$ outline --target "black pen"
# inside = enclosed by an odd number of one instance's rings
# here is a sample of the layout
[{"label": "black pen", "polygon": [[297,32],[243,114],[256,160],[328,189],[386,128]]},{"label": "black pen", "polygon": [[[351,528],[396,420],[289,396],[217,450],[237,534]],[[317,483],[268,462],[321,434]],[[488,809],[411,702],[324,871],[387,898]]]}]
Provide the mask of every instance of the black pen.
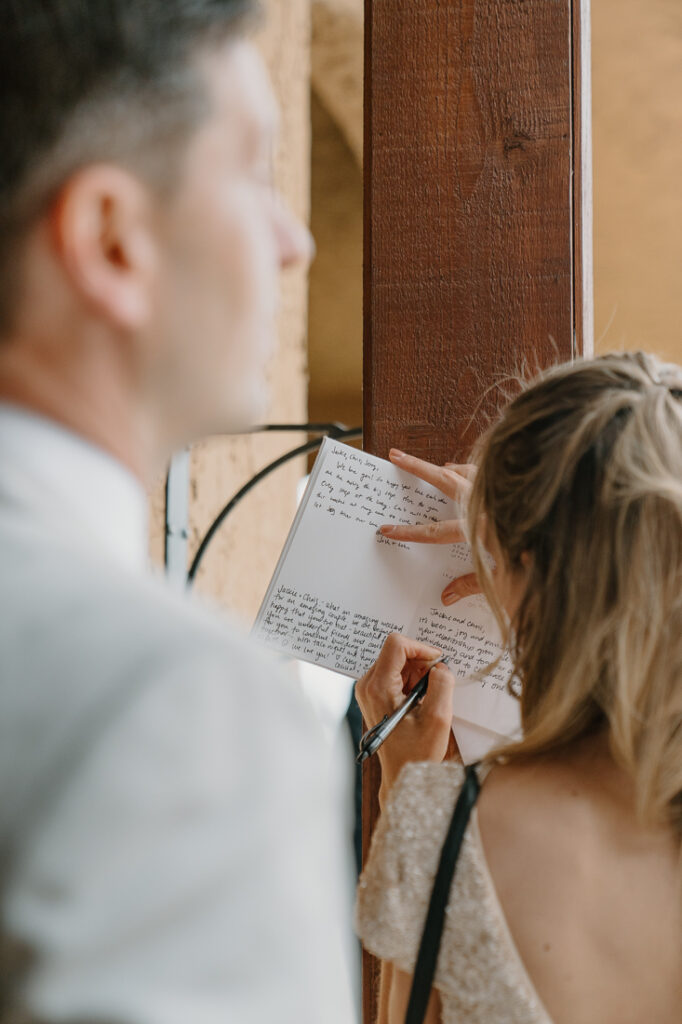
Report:
[{"label": "black pen", "polygon": [[447,664],[448,659],[444,656],[434,663],[425,674],[417,683],[404,702],[391,714],[386,716],[376,725],[365,732],[360,740],[356,763],[361,764],[369,757],[375,753],[404,717],[419,701],[424,695],[427,689],[429,674],[432,668],[441,663]]}]

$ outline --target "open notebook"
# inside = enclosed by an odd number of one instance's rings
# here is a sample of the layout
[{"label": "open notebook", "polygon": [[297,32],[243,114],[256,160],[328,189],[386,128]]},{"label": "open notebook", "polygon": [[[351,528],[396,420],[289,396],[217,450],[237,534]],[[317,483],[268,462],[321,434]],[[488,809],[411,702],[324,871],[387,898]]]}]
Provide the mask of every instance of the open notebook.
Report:
[{"label": "open notebook", "polygon": [[439,597],[447,581],[472,569],[468,545],[403,544],[383,537],[376,532],[383,523],[414,524],[457,517],[456,504],[435,489],[385,461],[327,438],[318,455],[306,490],[254,626],[254,634],[265,644],[294,657],[358,679],[372,664],[389,632],[397,631],[440,647],[448,655],[450,667],[460,681],[454,696],[453,729],[465,762],[476,760],[496,744],[519,733],[519,706],[506,689],[511,669],[507,655],[484,679],[470,679],[473,674],[495,660],[499,653],[499,632],[487,602],[478,594],[446,608]]}]

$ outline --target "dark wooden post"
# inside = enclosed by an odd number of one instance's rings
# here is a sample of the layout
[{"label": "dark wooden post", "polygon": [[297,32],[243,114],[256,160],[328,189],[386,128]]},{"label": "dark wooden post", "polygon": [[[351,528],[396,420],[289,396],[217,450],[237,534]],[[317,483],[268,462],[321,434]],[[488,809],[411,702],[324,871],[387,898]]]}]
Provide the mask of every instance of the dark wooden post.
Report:
[{"label": "dark wooden post", "polygon": [[[508,375],[591,351],[591,252],[589,110],[589,0],[366,0],[365,255],[365,447],[383,457],[392,445],[435,461],[464,459],[483,423],[499,402],[494,384]],[[365,765],[363,835],[366,849],[377,812],[378,771],[373,759]],[[364,1024],[374,1021],[377,992],[376,963],[365,957]]]}]

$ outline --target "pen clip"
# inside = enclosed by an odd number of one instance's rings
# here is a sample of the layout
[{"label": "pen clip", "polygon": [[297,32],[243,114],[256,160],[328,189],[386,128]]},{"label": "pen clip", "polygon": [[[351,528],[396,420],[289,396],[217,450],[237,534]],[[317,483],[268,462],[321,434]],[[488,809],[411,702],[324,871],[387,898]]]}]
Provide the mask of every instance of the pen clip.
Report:
[{"label": "pen clip", "polygon": [[374,737],[389,719],[389,715],[385,714],[381,721],[366,731],[361,737],[359,745],[359,755],[363,754],[371,742]]}]

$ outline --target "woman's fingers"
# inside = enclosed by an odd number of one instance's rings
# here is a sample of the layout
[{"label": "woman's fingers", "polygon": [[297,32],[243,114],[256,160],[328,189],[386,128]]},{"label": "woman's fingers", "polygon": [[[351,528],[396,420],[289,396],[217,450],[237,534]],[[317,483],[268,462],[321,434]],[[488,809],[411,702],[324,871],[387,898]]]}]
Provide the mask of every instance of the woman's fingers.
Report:
[{"label": "woman's fingers", "polygon": [[452,697],[456,679],[444,664],[437,664],[430,668],[428,686],[422,699],[394,730],[378,751],[382,769],[382,791],[384,795],[396,779],[403,765],[408,762],[425,760],[442,761],[447,754],[452,721]]},{"label": "woman's fingers", "polygon": [[427,660],[408,661],[402,673],[403,679],[403,694],[408,695],[417,684],[434,666],[436,659],[432,658]]},{"label": "woman's fingers", "polygon": [[457,578],[450,583],[442,592],[441,597],[443,604],[450,605],[462,599],[482,592],[476,573],[470,573]]},{"label": "woman's fingers", "polygon": [[435,646],[414,640],[399,633],[395,632],[387,636],[375,665],[376,670],[390,672],[391,670],[401,672],[407,662],[411,660],[420,660],[428,663],[441,656],[442,651]]},{"label": "woman's fingers", "polygon": [[439,648],[416,641],[397,633],[391,633],[386,639],[376,662],[358,682],[356,688],[356,695],[366,721],[377,720],[394,710],[404,699],[405,686],[417,681],[414,676],[419,670],[423,674],[442,654]]},{"label": "woman's fingers", "polygon": [[449,466],[438,466],[395,449],[391,449],[389,456],[391,462],[398,468],[409,472],[426,482],[436,487],[453,500],[464,500],[468,499],[472,486],[472,481]]},{"label": "woman's fingers", "polygon": [[397,541],[441,544],[466,543],[465,520],[443,520],[443,521],[411,526],[386,524],[380,527],[379,531],[383,536]]},{"label": "woman's fingers", "polygon": [[449,462],[445,463],[445,468],[451,469],[472,482],[477,474],[478,468],[475,464],[459,464]]},{"label": "woman's fingers", "polygon": [[444,663],[439,663],[430,670],[428,686],[424,697],[416,708],[416,713],[421,717],[426,717],[433,725],[437,723],[445,729],[451,726],[453,711],[453,693],[456,681],[454,676]]}]

